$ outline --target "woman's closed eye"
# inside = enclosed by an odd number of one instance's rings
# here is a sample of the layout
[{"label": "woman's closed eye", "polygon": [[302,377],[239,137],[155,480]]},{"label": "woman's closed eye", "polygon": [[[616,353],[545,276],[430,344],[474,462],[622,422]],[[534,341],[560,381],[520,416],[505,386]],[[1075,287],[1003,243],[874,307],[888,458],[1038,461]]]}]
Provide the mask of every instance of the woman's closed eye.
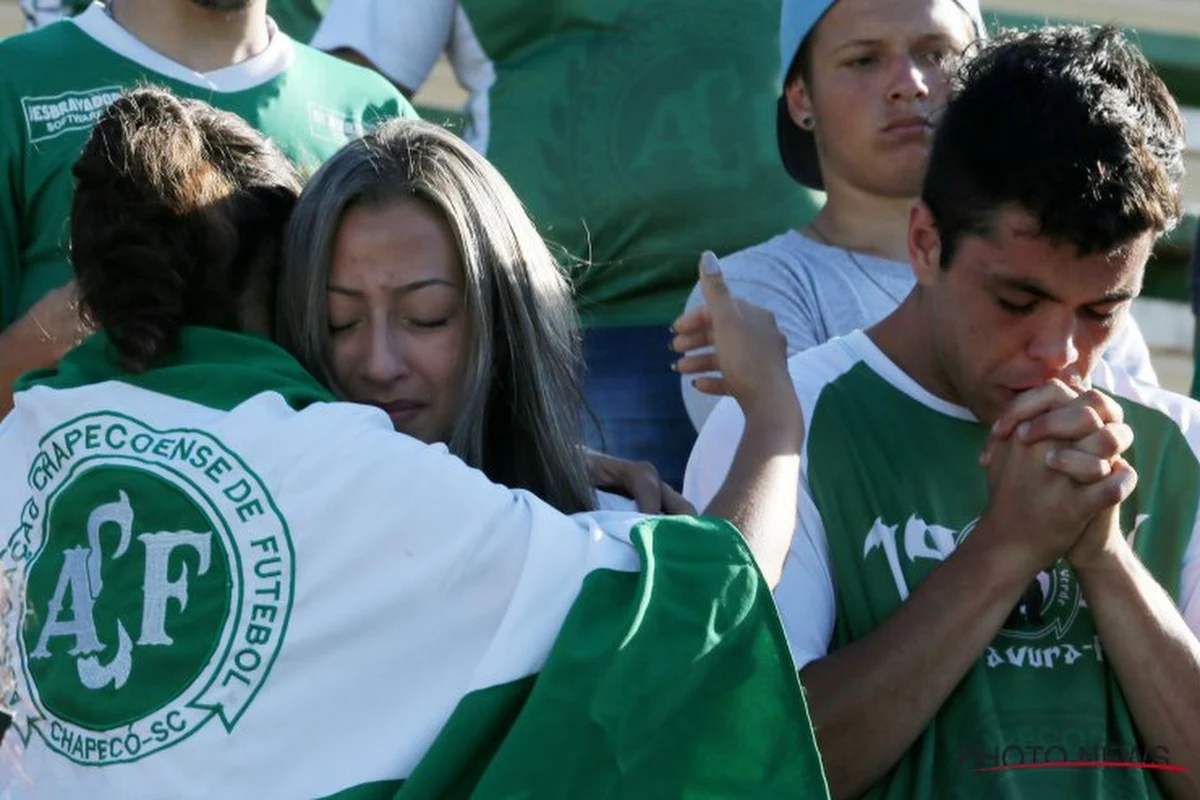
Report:
[{"label": "woman's closed eye", "polygon": [[409,318],[408,321],[412,326],[423,329],[434,329],[443,327],[447,325],[452,317],[449,316],[435,318]]}]

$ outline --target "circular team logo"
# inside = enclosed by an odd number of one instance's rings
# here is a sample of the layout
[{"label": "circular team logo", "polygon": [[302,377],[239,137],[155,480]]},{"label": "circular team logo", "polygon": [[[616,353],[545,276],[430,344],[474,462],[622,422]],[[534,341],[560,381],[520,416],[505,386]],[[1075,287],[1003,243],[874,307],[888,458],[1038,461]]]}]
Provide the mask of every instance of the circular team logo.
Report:
[{"label": "circular team logo", "polygon": [[1034,640],[1051,633],[1057,639],[1062,639],[1071,628],[1083,606],[1082,591],[1066,560],[1060,560],[1051,568],[1038,573],[1029,584],[1007,619],[1000,633],[1011,637]]},{"label": "circular team logo", "polygon": [[99,765],[133,761],[175,745],[217,716],[230,732],[266,679],[283,640],[292,600],[294,556],[286,525],[263,484],[233,452],[207,433],[189,430],[158,431],[128,417],[107,413],[80,417],[46,436],[28,477],[32,494],[22,510],[21,526],[8,545],[9,554],[23,569],[25,605],[16,637],[21,656],[18,686],[35,713],[15,724],[26,741],[35,731],[50,748],[80,764]]}]

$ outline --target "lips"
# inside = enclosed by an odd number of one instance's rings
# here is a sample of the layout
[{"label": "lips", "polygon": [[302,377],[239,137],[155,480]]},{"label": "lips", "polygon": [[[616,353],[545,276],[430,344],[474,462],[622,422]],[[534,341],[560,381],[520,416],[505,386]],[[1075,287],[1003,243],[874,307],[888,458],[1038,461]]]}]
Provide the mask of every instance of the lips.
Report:
[{"label": "lips", "polygon": [[427,403],[411,400],[396,400],[387,402],[372,401],[372,405],[379,407],[387,413],[394,425],[398,426],[409,421],[421,411],[427,407]]},{"label": "lips", "polygon": [[928,118],[920,116],[908,116],[895,119],[887,123],[882,130],[886,134],[898,137],[919,136],[924,136],[931,131],[932,127]]}]

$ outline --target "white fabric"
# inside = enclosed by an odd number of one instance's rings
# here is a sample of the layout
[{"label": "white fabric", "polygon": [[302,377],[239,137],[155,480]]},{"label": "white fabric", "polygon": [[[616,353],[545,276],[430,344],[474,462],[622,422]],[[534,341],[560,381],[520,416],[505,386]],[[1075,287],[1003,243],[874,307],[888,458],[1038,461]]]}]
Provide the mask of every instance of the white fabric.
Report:
[{"label": "white fabric", "polygon": [[[1200,404],[1189,398],[1141,381],[1118,369],[1114,369],[1104,364],[1093,373],[1093,384],[1115,395],[1126,398],[1159,411],[1178,424],[1194,456],[1200,461]],[[1175,598],[1190,630],[1200,638],[1200,534],[1200,510],[1197,510],[1197,527],[1191,534],[1183,559],[1179,598]]]},{"label": "white fabric", "polygon": [[[317,797],[371,780],[402,776],[421,758],[463,694],[533,674],[539,669],[587,573],[599,567],[636,572],[640,562],[627,537],[640,515],[610,512],[565,516],[529,494],[497,486],[443,451],[394,432],[380,411],[352,404],[318,404],[296,413],[274,392],[257,395],[227,413],[111,381],[73,390],[33,389],[16,395],[16,408],[0,425],[0,552],[0,572],[13,569],[13,541],[31,497],[38,497],[28,470],[59,429],[115,410],[163,436],[203,436],[217,441],[255,476],[288,528],[293,555],[291,609],[271,672],[230,732],[214,717],[187,738],[142,760],[104,768],[105,796],[125,798],[244,796]],[[0,796],[94,797],[97,775],[93,767],[73,768],[29,729],[27,691],[16,708],[30,747],[21,754],[19,730],[9,731],[0,758]],[[310,737],[319,743],[310,754],[293,753],[278,771],[281,725],[304,721],[307,708],[311,733],[286,739],[293,743]],[[225,516],[241,560],[256,553],[246,543],[251,535]],[[60,474],[100,463],[79,444]],[[0,659],[11,667],[18,627],[10,614]],[[220,769],[200,754],[222,752]],[[183,614],[185,606],[170,604],[168,614]],[[221,501],[214,488],[203,502]],[[34,526],[32,553],[42,529]],[[56,784],[38,780],[53,774]]]},{"label": "white fabric", "polygon": [[[869,328],[891,313],[916,284],[909,264],[857,253],[852,258],[845,249],[824,245],[792,230],[762,243],[721,259],[726,282],[735,296],[773,312],[787,342],[789,356],[857,330]],[[1157,383],[1147,346],[1135,320],[1130,315],[1104,354],[1104,358],[1147,383]],[[719,399],[699,392],[690,384],[694,376],[684,376],[681,388],[688,413],[698,431]],[[686,307],[688,311],[705,305],[698,285],[690,296]]]},{"label": "white fabric", "polygon": [[[775,592],[791,651],[799,669],[827,654],[836,619],[836,593],[825,528],[811,496],[808,480],[810,466],[806,447],[803,453],[797,523],[781,580]],[[969,409],[944,401],[928,392],[889,359],[863,331],[857,331],[789,358],[789,369],[806,420],[811,420],[818,398],[826,386],[860,362],[865,362],[871,369],[914,400],[944,415],[973,422],[976,418]],[[687,499],[700,509],[712,499],[727,474],[745,423],[739,407],[731,398],[723,399],[706,420],[690,457],[682,491]],[[1200,403],[1138,380],[1102,362],[1093,376],[1095,386],[1163,412],[1179,426],[1200,462]],[[1190,629],[1200,637],[1200,534],[1200,509],[1183,561],[1179,596],[1175,598]],[[806,429],[805,445],[811,430]]]},{"label": "white fabric", "polygon": [[270,30],[270,42],[262,52],[237,64],[205,73],[198,72],[170,59],[146,45],[114,21],[106,12],[102,4],[97,2],[70,21],[102,45],[124,57],[160,74],[188,84],[223,93],[239,92],[261,85],[277,77],[290,67],[295,57],[295,46],[291,39],[279,30],[273,20],[267,19]]},{"label": "white fabric", "polygon": [[20,0],[20,7],[26,22],[26,31],[33,30],[59,20],[64,16],[65,11],[61,0]]},{"label": "white fabric", "polygon": [[326,52],[348,47],[369,59],[385,77],[415,93],[420,89],[439,57],[451,40],[457,2],[453,0],[333,0],[312,39],[311,46]]},{"label": "white fabric", "polygon": [[469,92],[467,108],[468,122],[463,138],[479,152],[486,153],[489,134],[489,91],[495,80],[495,68],[479,41],[464,10],[453,0],[333,0],[310,45],[327,52],[346,47],[364,56],[386,77],[415,95],[423,86],[439,57],[445,53],[461,86]]}]

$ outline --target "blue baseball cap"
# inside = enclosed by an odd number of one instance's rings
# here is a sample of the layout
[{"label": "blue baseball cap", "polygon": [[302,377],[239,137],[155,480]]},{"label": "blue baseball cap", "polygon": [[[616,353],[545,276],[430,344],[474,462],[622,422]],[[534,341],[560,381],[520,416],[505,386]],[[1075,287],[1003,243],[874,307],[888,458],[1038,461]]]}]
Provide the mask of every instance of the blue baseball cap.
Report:
[{"label": "blue baseball cap", "polygon": [[[803,130],[793,122],[788,111],[786,98],[782,93],[777,104],[777,140],[782,161],[789,174],[800,183],[814,189],[824,189],[813,132]],[[783,0],[782,5],[779,44],[781,60],[780,80],[785,85],[795,57],[805,39],[837,0]],[[986,30],[978,0],[953,0],[972,18],[978,38],[986,38]]]}]

